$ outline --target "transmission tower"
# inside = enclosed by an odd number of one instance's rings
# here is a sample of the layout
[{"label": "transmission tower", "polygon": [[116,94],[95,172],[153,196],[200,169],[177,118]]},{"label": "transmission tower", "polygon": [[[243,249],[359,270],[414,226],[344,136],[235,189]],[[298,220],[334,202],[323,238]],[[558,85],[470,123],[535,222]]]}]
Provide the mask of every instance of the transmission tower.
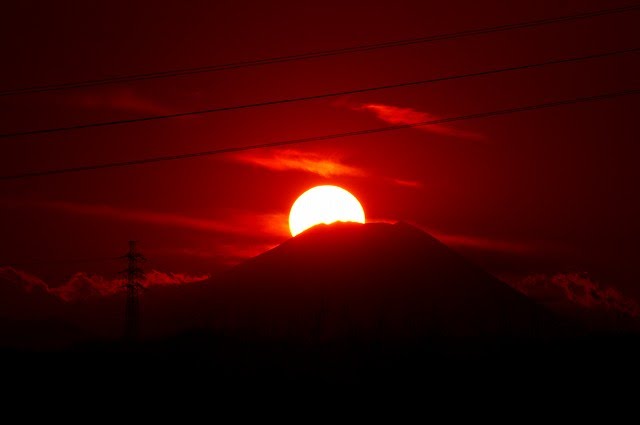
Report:
[{"label": "transmission tower", "polygon": [[138,264],[146,259],[140,253],[136,251],[136,241],[129,241],[129,252],[122,257],[128,259],[128,267],[122,273],[126,275],[126,283],[123,285],[126,291],[125,322],[124,337],[126,342],[137,342],[139,334],[139,297],[142,286],[139,281],[145,274]]}]

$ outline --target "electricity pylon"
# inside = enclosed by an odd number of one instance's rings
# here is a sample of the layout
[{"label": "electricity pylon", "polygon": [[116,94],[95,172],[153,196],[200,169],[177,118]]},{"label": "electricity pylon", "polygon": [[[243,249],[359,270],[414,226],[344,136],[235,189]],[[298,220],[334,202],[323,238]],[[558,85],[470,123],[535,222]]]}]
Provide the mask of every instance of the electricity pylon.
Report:
[{"label": "electricity pylon", "polygon": [[123,258],[128,259],[128,267],[122,273],[126,275],[126,283],[123,285],[126,291],[125,322],[124,337],[126,342],[132,343],[137,341],[139,336],[139,297],[142,286],[139,281],[144,275],[143,270],[139,267],[139,263],[146,260],[140,253],[136,251],[136,241],[129,241],[129,251]]}]

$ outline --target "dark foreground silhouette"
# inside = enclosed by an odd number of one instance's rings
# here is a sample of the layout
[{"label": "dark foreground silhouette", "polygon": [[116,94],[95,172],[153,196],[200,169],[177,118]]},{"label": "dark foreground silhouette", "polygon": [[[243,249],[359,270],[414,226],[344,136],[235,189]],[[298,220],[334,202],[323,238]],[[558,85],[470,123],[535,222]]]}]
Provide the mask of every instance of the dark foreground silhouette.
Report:
[{"label": "dark foreground silhouette", "polygon": [[634,366],[640,358],[638,334],[630,331],[588,332],[581,325],[550,311],[469,262],[427,234],[411,226],[402,224],[340,224],[316,227],[239,266],[219,279],[180,287],[155,288],[144,293],[141,303],[142,334],[140,341],[124,343],[118,337],[122,329],[123,297],[112,297],[70,307],[35,297],[33,302],[50,316],[48,320],[2,320],[3,355],[21,358],[37,350],[63,354],[82,363],[88,359],[119,368],[171,369],[210,374],[220,381],[277,379],[282,382],[310,379],[337,382],[406,381],[470,371],[577,370]]}]

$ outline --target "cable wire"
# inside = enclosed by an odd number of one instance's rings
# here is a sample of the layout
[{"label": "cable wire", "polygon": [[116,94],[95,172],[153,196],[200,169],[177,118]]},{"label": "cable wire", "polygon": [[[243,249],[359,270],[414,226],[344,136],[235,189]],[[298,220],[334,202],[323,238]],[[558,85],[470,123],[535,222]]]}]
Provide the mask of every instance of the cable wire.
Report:
[{"label": "cable wire", "polygon": [[577,57],[565,58],[537,63],[486,70],[472,73],[459,74],[435,78],[370,87],[291,98],[280,99],[254,103],[198,110],[169,114],[119,120],[81,124],[70,126],[0,134],[0,138],[4,139],[86,129],[137,123],[169,119],[188,116],[200,115],[246,109],[314,100],[349,95],[414,86],[468,78],[484,76],[561,64],[604,58],[631,53],[637,53],[640,48],[624,49]]},{"label": "cable wire", "polygon": [[452,117],[399,125],[332,134],[296,139],[280,141],[237,147],[230,147],[206,151],[138,159],[134,160],[65,168],[37,171],[11,175],[0,176],[0,181],[17,180],[26,178],[39,177],[82,172],[94,170],[134,166],[153,163],[172,161],[261,149],[301,144],[387,132],[433,125],[476,119],[480,119],[523,112],[597,101],[640,94],[640,89],[630,89],[623,91],[537,104]]},{"label": "cable wire", "polygon": [[364,52],[390,48],[435,42],[508,31],[561,23],[598,17],[602,16],[632,12],[640,10],[640,3],[627,6],[563,16],[466,30],[421,37],[354,46],[334,49],[309,52],[298,54],[243,61],[223,64],[128,75],[81,81],[25,87],[0,91],[0,97],[80,88],[153,79],[166,78],[260,66],[298,61]]}]

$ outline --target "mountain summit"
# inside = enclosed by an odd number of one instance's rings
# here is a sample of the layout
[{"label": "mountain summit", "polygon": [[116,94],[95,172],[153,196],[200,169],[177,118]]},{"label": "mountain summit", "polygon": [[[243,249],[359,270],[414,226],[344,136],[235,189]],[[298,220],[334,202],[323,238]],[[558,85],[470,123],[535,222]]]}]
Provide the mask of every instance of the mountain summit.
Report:
[{"label": "mountain summit", "polygon": [[377,338],[417,338],[433,335],[449,337],[464,336],[511,336],[526,337],[545,334],[552,327],[556,318],[543,307],[468,261],[428,234],[406,223],[372,223],[366,224],[337,223],[329,225],[319,225],[236,267],[220,280],[203,284],[214,291],[201,300],[216,317],[216,322],[224,327],[278,337],[291,337],[328,339],[349,335]]}]

